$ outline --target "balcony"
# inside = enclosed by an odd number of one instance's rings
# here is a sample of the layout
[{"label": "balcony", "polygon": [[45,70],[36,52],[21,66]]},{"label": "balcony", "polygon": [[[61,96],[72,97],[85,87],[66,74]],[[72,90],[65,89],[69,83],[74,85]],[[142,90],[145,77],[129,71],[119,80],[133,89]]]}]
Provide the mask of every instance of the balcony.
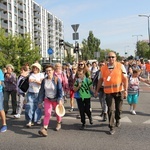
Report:
[{"label": "balcony", "polygon": [[34,33],[34,38],[39,38],[40,37],[40,33],[36,31]]},{"label": "balcony", "polygon": [[18,4],[18,9],[23,10],[23,5]]},{"label": "balcony", "polygon": [[23,34],[24,33],[24,29],[23,28],[19,28],[19,33]]},{"label": "balcony", "polygon": [[8,22],[6,22],[2,21],[1,23],[1,27],[5,29],[8,29]]},{"label": "balcony", "polygon": [[0,10],[7,10],[7,5],[6,5],[2,3],[0,3]]},{"label": "balcony", "polygon": [[8,14],[6,13],[1,13],[1,19],[8,20]]},{"label": "balcony", "polygon": [[34,31],[36,31],[40,32],[41,30],[42,29],[38,26],[34,26]]},{"label": "balcony", "polygon": [[24,0],[18,0],[18,3],[22,4]]},{"label": "balcony", "polygon": [[18,12],[18,16],[21,18],[23,18],[23,12]]},{"label": "balcony", "polygon": [[34,18],[39,18],[40,20],[41,17],[39,13],[34,13]]},{"label": "balcony", "polygon": [[34,19],[34,24],[36,24],[40,25],[41,23],[39,19]]},{"label": "balcony", "polygon": [[19,25],[23,26],[23,20],[18,20]]},{"label": "balcony", "polygon": [[40,12],[41,10],[39,6],[35,4],[34,3],[34,8],[33,6],[34,12]]},{"label": "balcony", "polygon": [[40,39],[36,39],[35,42],[36,45],[41,45],[41,43]]}]

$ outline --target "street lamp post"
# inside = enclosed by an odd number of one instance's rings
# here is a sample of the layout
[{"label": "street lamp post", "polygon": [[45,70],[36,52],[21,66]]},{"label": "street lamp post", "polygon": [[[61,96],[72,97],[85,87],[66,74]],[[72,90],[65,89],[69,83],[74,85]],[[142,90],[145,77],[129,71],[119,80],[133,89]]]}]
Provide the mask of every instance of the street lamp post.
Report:
[{"label": "street lamp post", "polygon": [[[133,35],[131,36],[134,37],[136,36],[137,38],[137,45],[138,43],[138,37],[143,35]],[[136,45],[136,49],[135,56],[136,56],[138,48]]]},{"label": "street lamp post", "polygon": [[149,51],[150,49],[150,32],[149,21],[150,15],[137,15],[140,17],[147,17],[148,19],[148,33],[149,41],[148,46],[149,44]]}]

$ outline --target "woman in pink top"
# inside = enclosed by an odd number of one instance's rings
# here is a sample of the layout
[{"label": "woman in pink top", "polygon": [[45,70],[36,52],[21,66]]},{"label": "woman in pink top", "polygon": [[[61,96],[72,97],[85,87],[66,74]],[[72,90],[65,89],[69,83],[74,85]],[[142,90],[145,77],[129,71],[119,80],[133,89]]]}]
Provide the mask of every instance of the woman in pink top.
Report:
[{"label": "woman in pink top", "polygon": [[68,93],[69,88],[68,87],[68,80],[66,75],[67,74],[63,72],[62,69],[62,65],[60,63],[56,63],[55,66],[55,70],[54,75],[58,77],[60,80],[62,84],[63,88],[63,97],[67,91]]}]

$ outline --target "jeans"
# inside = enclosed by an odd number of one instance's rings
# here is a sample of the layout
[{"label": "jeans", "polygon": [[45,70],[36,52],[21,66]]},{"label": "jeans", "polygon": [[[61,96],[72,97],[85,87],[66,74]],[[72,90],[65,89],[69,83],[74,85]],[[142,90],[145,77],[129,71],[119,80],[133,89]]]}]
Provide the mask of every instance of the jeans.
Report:
[{"label": "jeans", "polygon": [[4,109],[3,104],[3,100],[4,102],[3,97],[3,92],[0,92],[0,111]]},{"label": "jeans", "polygon": [[28,92],[27,95],[27,102],[25,108],[25,118],[27,122],[35,122],[39,121],[37,119],[41,118],[42,114],[42,112],[41,108],[38,108],[38,93],[34,93]]},{"label": "jeans", "polygon": [[106,96],[104,92],[105,91],[99,91],[99,100],[102,108],[102,112],[107,113],[108,109],[105,98]]},{"label": "jeans", "polygon": [[14,89],[14,91],[8,91],[4,90],[4,109],[6,113],[9,109],[9,104],[8,104],[10,96],[11,94],[11,100],[13,112],[16,112],[17,104],[17,93]]},{"label": "jeans", "polygon": [[87,123],[85,121],[85,112],[90,120],[92,118],[91,113],[91,109],[90,111],[91,105],[90,98],[85,98],[83,101],[82,98],[78,98],[77,100],[76,98],[78,105],[79,111],[80,113],[82,125],[83,124]]},{"label": "jeans", "polygon": [[[55,101],[50,101],[50,100],[45,98],[44,101],[44,117],[43,124],[44,126],[48,126],[49,124],[50,119],[52,110],[54,108],[55,109],[58,103]],[[61,117],[56,114],[57,122],[59,122],[60,123],[62,119]]]},{"label": "jeans", "polygon": [[25,94],[23,93],[24,94],[20,93],[18,97],[17,106],[17,111],[16,109],[17,114],[21,114],[24,102],[25,98]]},{"label": "jeans", "polygon": [[118,92],[116,93],[106,94],[106,101],[108,108],[109,125],[109,128],[112,129],[113,129],[115,125],[114,124],[115,119],[118,123],[121,118],[120,116],[122,111],[123,97],[123,93],[122,92]]}]

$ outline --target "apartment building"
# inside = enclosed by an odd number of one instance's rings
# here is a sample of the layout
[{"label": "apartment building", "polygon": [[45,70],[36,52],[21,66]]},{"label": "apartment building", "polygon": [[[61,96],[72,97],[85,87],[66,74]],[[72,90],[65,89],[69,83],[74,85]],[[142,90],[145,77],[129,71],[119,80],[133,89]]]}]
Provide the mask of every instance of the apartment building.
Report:
[{"label": "apartment building", "polygon": [[[0,0],[0,26],[5,29],[6,33],[18,34],[22,35],[26,33],[30,33],[31,36],[36,45],[40,47],[40,53],[42,57],[41,60],[44,62],[49,62],[50,58],[54,60],[60,60],[60,55],[63,60],[64,55],[62,50],[60,54],[59,41],[59,39],[63,39],[63,22],[59,19],[53,14],[32,0]],[[52,48],[54,52],[52,55],[49,55],[47,51],[50,48]]]}]

